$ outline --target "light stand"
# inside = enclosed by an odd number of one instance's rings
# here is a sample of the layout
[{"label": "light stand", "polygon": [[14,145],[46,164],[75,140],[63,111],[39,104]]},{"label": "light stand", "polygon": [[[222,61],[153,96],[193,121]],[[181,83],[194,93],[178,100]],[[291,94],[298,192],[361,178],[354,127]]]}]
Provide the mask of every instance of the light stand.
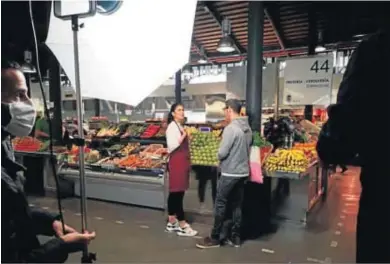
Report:
[{"label": "light stand", "polygon": [[[62,14],[63,10],[70,10],[61,7],[70,3],[67,1],[53,1],[54,9],[54,13],[56,17],[65,20],[71,20],[71,25],[73,33],[74,58],[75,76],[77,116],[79,137],[74,141],[79,149],[79,164],[80,186],[80,195],[81,217],[81,227],[82,233],[87,232],[87,216],[86,193],[85,163],[85,155],[84,150],[85,142],[83,124],[83,112],[80,82],[79,52],[78,37],[78,30],[84,26],[79,24],[79,17],[84,17],[93,16],[96,12],[96,1],[88,0],[87,4],[88,9],[84,12],[76,12],[69,14]],[[81,263],[93,263],[96,259],[96,254],[89,252],[87,243],[85,244],[81,260]]]},{"label": "light stand", "polygon": [[[81,221],[82,233],[87,232],[87,216],[86,193],[85,163],[85,154],[84,152],[85,142],[83,124],[83,112],[80,82],[79,54],[78,45],[78,32],[80,27],[77,15],[73,15],[71,18],[73,37],[75,72],[76,96],[76,100],[79,140],[75,142],[79,149],[79,164],[80,186],[80,197],[81,217]],[[92,263],[96,258],[96,254],[90,253],[87,245],[85,245],[81,261],[83,263]]]}]

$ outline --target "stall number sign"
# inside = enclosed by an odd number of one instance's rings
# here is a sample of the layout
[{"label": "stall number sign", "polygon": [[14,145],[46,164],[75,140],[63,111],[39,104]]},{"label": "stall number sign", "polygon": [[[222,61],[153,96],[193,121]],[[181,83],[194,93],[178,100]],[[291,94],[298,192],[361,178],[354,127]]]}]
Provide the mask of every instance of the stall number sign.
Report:
[{"label": "stall number sign", "polygon": [[283,101],[284,105],[326,105],[330,104],[332,87],[333,65],[333,56],[318,56],[316,57],[304,58],[288,60],[286,61],[286,65],[284,71],[284,78]]}]

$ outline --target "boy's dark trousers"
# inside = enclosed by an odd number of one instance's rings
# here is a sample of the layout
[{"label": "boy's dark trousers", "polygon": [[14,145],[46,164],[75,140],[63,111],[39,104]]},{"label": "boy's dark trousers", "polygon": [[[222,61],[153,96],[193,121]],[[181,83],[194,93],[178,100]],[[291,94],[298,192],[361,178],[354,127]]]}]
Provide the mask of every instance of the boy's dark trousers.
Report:
[{"label": "boy's dark trousers", "polygon": [[214,214],[214,225],[211,232],[211,238],[219,241],[222,239],[221,234],[229,210],[228,208],[231,208],[232,220],[231,237],[241,237],[242,208],[242,204],[244,195],[244,188],[247,177],[233,177],[221,176],[218,182],[217,190],[217,194],[215,203]]}]

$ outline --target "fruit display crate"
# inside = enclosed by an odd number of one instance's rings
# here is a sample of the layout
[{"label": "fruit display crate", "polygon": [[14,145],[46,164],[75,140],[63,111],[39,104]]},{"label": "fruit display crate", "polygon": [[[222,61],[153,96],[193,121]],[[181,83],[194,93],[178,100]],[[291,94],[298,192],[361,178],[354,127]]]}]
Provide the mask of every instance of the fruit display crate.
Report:
[{"label": "fruit display crate", "polygon": [[214,167],[218,166],[218,162],[217,155],[220,142],[218,135],[212,132],[196,132],[191,134],[190,145],[190,150],[191,164],[194,165],[209,166]]},{"label": "fruit display crate", "polygon": [[277,178],[281,178],[293,180],[299,180],[301,179],[310,173],[311,173],[312,169],[314,169],[316,164],[317,164],[317,161],[315,161],[310,164],[305,172],[297,173],[292,172],[276,171],[265,171],[265,175],[269,177]]}]

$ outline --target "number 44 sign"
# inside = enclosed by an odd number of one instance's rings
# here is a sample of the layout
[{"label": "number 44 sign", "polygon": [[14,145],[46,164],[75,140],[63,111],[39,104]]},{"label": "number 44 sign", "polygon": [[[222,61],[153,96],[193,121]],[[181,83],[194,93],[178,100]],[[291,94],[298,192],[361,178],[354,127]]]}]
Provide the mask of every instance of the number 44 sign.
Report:
[{"label": "number 44 sign", "polygon": [[333,68],[333,56],[316,56],[312,57],[286,60],[286,65],[284,71],[284,78],[283,101],[283,105],[329,105],[331,100]]}]

